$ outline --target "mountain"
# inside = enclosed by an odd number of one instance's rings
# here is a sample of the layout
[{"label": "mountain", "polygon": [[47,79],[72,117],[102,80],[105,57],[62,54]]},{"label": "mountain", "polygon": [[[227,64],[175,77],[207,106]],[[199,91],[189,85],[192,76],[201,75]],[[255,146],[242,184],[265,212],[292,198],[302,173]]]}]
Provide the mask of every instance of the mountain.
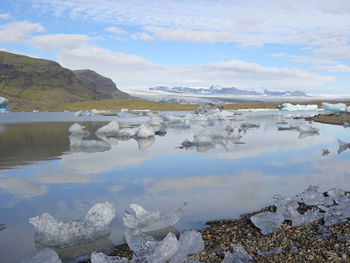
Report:
[{"label": "mountain", "polygon": [[270,91],[266,89],[264,89],[264,94],[270,96],[306,96],[308,95],[303,92],[298,90],[293,91],[293,92],[288,91],[282,92],[274,91]]},{"label": "mountain", "polygon": [[230,88],[226,88],[212,85],[209,89],[202,88],[198,89],[185,87],[175,87],[171,88],[166,86],[160,86],[149,88],[150,91],[163,91],[168,92],[185,94],[212,95],[222,94],[237,95],[262,95],[262,94],[255,91],[242,90],[232,87]]},{"label": "mountain", "polygon": [[29,104],[33,106],[46,105],[50,105],[87,100],[95,100],[109,98],[130,98],[129,95],[117,89],[112,80],[104,77],[91,70],[83,70],[75,71],[62,67],[59,63],[49,60],[41,59],[0,51],[0,96],[8,97],[11,107],[11,100],[19,104]]}]

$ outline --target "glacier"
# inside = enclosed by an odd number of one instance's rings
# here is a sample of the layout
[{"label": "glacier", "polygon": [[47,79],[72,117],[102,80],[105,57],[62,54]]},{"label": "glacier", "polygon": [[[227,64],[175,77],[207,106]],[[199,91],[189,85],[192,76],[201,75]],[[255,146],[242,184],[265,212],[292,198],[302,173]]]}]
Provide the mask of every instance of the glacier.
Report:
[{"label": "glacier", "polygon": [[131,209],[135,212],[132,214],[126,211],[123,217],[123,221],[124,225],[130,229],[136,229],[143,232],[148,232],[163,229],[176,224],[182,217],[184,213],[185,209],[187,205],[185,202],[181,207],[174,211],[164,216],[160,216],[159,211],[147,211],[141,206],[137,204],[130,204]]},{"label": "glacier", "polygon": [[116,211],[113,205],[108,202],[103,203],[97,203],[89,210],[85,218],[85,221],[78,220],[66,222],[62,222],[56,219],[48,213],[45,213],[40,216],[34,217],[29,219],[29,222],[34,226],[36,230],[34,238],[36,242],[46,246],[63,248],[85,244],[92,242],[99,238],[109,234],[109,225],[115,216]]}]

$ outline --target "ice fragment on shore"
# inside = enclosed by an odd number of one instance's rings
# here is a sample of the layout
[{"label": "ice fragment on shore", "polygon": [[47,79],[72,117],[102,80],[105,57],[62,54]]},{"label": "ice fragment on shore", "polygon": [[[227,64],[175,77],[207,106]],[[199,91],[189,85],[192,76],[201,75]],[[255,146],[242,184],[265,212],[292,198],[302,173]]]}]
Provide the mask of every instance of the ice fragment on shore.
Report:
[{"label": "ice fragment on shore", "polygon": [[85,221],[78,220],[66,222],[62,222],[57,220],[49,214],[45,213],[40,216],[30,218],[29,221],[36,229],[35,236],[35,241],[44,245],[63,248],[73,246],[89,243],[99,238],[109,234],[109,225],[115,216],[115,209],[112,204],[106,202],[96,204],[88,211]]},{"label": "ice fragment on shore", "polygon": [[135,135],[139,138],[149,138],[154,136],[155,134],[153,128],[146,124],[141,124],[137,131]]},{"label": "ice fragment on shore", "polygon": [[119,132],[119,125],[117,121],[111,121],[111,122],[104,126],[98,129],[95,133],[98,136],[104,136],[109,137],[116,136]]},{"label": "ice fragment on shore", "polygon": [[338,149],[338,154],[342,153],[343,152],[348,149],[350,149],[350,143],[345,143],[347,142],[340,140],[342,139],[338,139],[339,148]]},{"label": "ice fragment on shore", "polygon": [[294,226],[300,226],[308,224],[320,219],[324,216],[323,214],[319,212],[319,209],[315,208],[313,208],[308,210],[303,214],[301,214],[296,211],[296,212],[292,217],[291,219],[293,227]]},{"label": "ice fragment on shore", "polygon": [[99,253],[93,252],[90,257],[91,263],[129,263],[129,261],[127,258],[123,258],[117,257],[107,256],[104,254],[100,252]]},{"label": "ice fragment on shore", "polygon": [[160,216],[159,211],[147,211],[141,206],[137,204],[131,204],[130,206],[135,214],[130,214],[129,212],[125,212],[123,219],[123,222],[125,226],[131,229],[137,229],[143,232],[148,232],[157,230],[165,228],[174,225],[180,220],[183,215],[184,211],[186,207],[186,202],[180,208],[164,216]]},{"label": "ice fragment on shore", "polygon": [[20,262],[23,263],[62,263],[55,251],[49,248],[45,248],[36,252],[32,255],[25,259]]},{"label": "ice fragment on shore", "polygon": [[327,226],[328,226],[344,222],[348,219],[346,218],[350,218],[350,200],[346,200],[339,204],[338,205],[332,206],[326,212],[324,219],[326,227]]},{"label": "ice fragment on shore", "polygon": [[279,195],[275,195],[273,198],[273,204],[276,206],[277,212],[281,213],[283,215],[284,219],[291,220],[297,212],[297,210],[296,210],[299,206],[298,202],[292,198]]},{"label": "ice fragment on shore", "polygon": [[247,263],[252,260],[252,257],[246,252],[242,246],[238,245],[232,248],[232,253],[231,251],[227,251],[223,260],[221,263]]},{"label": "ice fragment on shore", "polygon": [[190,230],[186,231],[185,231],[180,235],[179,242],[179,248],[177,252],[169,262],[169,263],[173,263],[184,262],[187,260],[187,255],[190,255],[195,254],[203,250],[204,248],[204,242],[201,235],[198,231]]},{"label": "ice fragment on shore", "polygon": [[349,197],[345,195],[345,191],[339,187],[337,186],[334,187],[327,191],[327,193],[329,197],[333,199],[337,204],[339,204],[346,201],[349,201],[350,199]]},{"label": "ice fragment on shore", "polygon": [[315,239],[326,239],[332,236],[333,233],[325,226],[323,225],[317,225],[317,231],[318,235],[314,236]]},{"label": "ice fragment on shore", "polygon": [[262,252],[258,252],[258,255],[265,256],[271,256],[275,254],[279,254],[284,251],[280,248],[274,248],[268,251]]},{"label": "ice fragment on shore", "polygon": [[254,225],[260,229],[262,234],[264,235],[275,232],[283,222],[284,218],[282,214],[280,213],[266,212],[262,212],[250,217],[250,219]]},{"label": "ice fragment on shore", "polygon": [[306,205],[316,205],[323,204],[325,200],[323,193],[320,192],[318,186],[315,186],[309,185],[309,187],[302,193],[300,195],[301,198]]}]

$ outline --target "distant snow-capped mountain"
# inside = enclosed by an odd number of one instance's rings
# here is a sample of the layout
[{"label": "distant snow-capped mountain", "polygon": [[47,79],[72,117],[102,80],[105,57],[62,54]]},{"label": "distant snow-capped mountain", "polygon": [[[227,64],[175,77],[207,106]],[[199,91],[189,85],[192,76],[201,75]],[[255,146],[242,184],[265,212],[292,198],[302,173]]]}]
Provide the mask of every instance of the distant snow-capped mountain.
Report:
[{"label": "distant snow-capped mountain", "polygon": [[303,92],[296,90],[292,92],[288,91],[271,91],[264,89],[264,94],[251,90],[246,90],[238,89],[234,87],[230,87],[230,88],[212,85],[207,89],[203,88],[195,89],[197,88],[181,87],[176,87],[160,86],[149,88],[150,91],[161,91],[173,93],[187,94],[208,95],[257,95],[278,96],[308,96]]}]

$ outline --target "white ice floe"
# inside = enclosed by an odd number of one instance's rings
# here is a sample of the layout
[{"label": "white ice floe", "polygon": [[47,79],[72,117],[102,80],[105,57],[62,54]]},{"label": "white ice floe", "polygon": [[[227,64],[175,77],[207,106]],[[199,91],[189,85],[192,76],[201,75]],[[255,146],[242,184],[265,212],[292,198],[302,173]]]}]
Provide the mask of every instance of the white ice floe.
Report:
[{"label": "white ice floe", "polygon": [[138,115],[132,112],[131,112],[127,109],[121,109],[121,110],[118,114],[119,117],[124,118],[130,118],[137,117]]},{"label": "white ice floe", "polygon": [[184,231],[180,236],[179,241],[174,234],[170,232],[163,240],[159,241],[156,240],[152,237],[138,231],[127,230],[126,235],[126,240],[129,247],[134,252],[132,262],[142,262],[163,263],[170,262],[168,263],[197,262],[188,257],[188,256],[199,252],[204,249],[204,243],[200,233],[196,231]]},{"label": "white ice floe", "polygon": [[74,113],[75,116],[81,116],[79,117],[84,116],[91,116],[95,115],[91,112],[89,111],[85,111],[81,110]]},{"label": "white ice floe", "polygon": [[311,126],[309,125],[299,125],[301,126],[297,126],[297,130],[301,133],[318,133],[319,131],[319,129]]},{"label": "white ice floe", "polygon": [[69,131],[71,135],[82,138],[83,137],[89,136],[90,132],[84,129],[87,127],[79,125],[78,123],[75,123],[69,127],[68,131]]},{"label": "white ice floe", "polygon": [[141,206],[137,204],[131,204],[130,206],[134,212],[134,215],[126,211],[124,215],[123,220],[125,226],[131,229],[136,229],[143,232],[148,232],[166,228],[175,225],[182,217],[184,213],[186,206],[185,202],[180,208],[164,216],[160,216],[159,211],[147,211]]},{"label": "white ice floe", "polygon": [[21,261],[21,263],[62,263],[62,262],[58,256],[55,251],[49,248],[45,248],[36,252],[32,255],[28,257]]},{"label": "white ice floe", "polygon": [[267,234],[275,232],[283,222],[284,218],[282,214],[278,212],[277,213],[269,212],[262,212],[250,217],[250,219],[254,225],[260,229],[262,234],[266,235]]},{"label": "white ice floe", "polygon": [[153,129],[153,128],[146,124],[141,124],[135,134],[137,138],[149,138],[154,136],[155,134],[154,130]]},{"label": "white ice floe", "polygon": [[96,204],[89,210],[84,221],[78,220],[66,222],[62,222],[56,219],[48,213],[45,213],[40,216],[30,218],[29,221],[36,229],[35,236],[35,241],[45,246],[58,247],[62,248],[80,245],[92,242],[101,237],[108,235],[110,231],[108,226],[115,216],[116,211],[113,205],[107,202]]},{"label": "white ice floe", "polygon": [[10,111],[6,105],[8,104],[8,100],[5,98],[0,96],[0,113],[6,113],[10,112]]},{"label": "white ice floe", "polygon": [[198,135],[200,136],[194,136],[194,140],[193,141],[194,145],[199,146],[204,146],[211,145],[213,143],[213,139],[211,137],[203,135]]},{"label": "white ice floe", "polygon": [[333,104],[324,102],[322,104],[322,108],[326,110],[327,112],[336,113],[343,113],[350,112],[350,107],[347,107],[346,104],[342,103],[337,103]]},{"label": "white ice floe", "polygon": [[220,262],[223,263],[247,263],[252,260],[252,257],[246,252],[242,246],[238,245],[232,248],[232,251],[229,251],[225,252],[224,259]]},{"label": "white ice floe", "polygon": [[338,150],[338,154],[339,154],[347,150],[348,149],[350,149],[350,143],[346,143],[346,142],[340,139],[338,139],[338,143],[339,145]]},{"label": "white ice floe", "polygon": [[111,121],[111,122],[104,126],[98,129],[95,133],[98,136],[102,136],[111,137],[116,136],[119,132],[119,125],[117,121]]},{"label": "white ice floe", "polygon": [[301,105],[299,104],[295,105],[288,103],[284,103],[278,106],[279,111],[280,110],[283,111],[307,111],[318,110],[318,106],[313,104],[309,105]]}]

